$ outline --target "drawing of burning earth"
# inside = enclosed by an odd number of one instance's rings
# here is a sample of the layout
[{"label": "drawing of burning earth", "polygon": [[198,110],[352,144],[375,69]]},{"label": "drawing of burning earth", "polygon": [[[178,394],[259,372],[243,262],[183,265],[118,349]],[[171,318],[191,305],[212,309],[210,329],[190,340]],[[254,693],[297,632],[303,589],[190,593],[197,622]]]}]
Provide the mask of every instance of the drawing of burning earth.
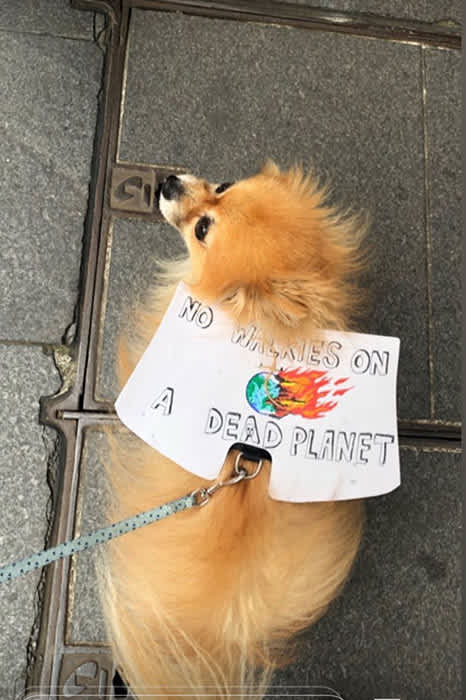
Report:
[{"label": "drawing of burning earth", "polygon": [[342,396],[354,387],[343,387],[344,383],[348,381],[348,376],[336,379],[329,377],[325,371],[309,370],[296,370],[282,370],[275,372],[262,371],[254,375],[249,381],[246,388],[246,397],[249,404],[254,410],[260,414],[272,416],[279,418],[289,414],[299,415],[305,418],[318,418],[333,410],[338,404],[336,398]]}]

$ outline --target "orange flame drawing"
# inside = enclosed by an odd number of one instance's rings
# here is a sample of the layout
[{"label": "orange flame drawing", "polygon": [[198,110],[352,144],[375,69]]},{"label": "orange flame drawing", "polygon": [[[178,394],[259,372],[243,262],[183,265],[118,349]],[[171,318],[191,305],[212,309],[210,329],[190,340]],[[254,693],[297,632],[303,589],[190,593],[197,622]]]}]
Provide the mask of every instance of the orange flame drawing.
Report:
[{"label": "orange flame drawing", "polygon": [[335,408],[338,402],[332,399],[338,396],[342,396],[354,387],[335,388],[348,381],[347,377],[338,379],[334,381],[323,371],[313,370],[309,371],[291,370],[278,373],[281,389],[278,399],[279,406],[275,403],[277,411],[276,415],[280,417],[287,414],[293,414],[300,415],[305,418],[316,418],[321,417]]}]

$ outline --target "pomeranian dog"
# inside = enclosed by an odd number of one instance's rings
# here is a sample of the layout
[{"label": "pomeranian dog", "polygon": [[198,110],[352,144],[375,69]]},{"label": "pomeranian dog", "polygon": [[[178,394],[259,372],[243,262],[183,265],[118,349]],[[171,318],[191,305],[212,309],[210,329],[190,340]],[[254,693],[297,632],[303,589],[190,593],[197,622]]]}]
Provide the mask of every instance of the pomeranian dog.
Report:
[{"label": "pomeranian dog", "polygon": [[[327,502],[294,503],[272,500],[267,493],[271,462],[267,461],[257,477],[218,491],[205,508],[190,509],[109,542],[98,565],[98,578],[108,637],[117,667],[135,697],[263,697],[275,669],[293,660],[292,637],[321,617],[348,577],[362,535],[363,505],[359,500]],[[328,205],[325,191],[299,168],[283,171],[270,161],[257,175],[235,183],[212,184],[191,175],[169,176],[161,186],[159,205],[164,218],[182,234],[188,253],[185,258],[169,263],[161,284],[149,294],[144,306],[133,313],[134,325],[120,340],[118,352],[119,381],[123,386],[155,332],[180,280],[185,281],[199,300],[216,304],[242,328],[252,322],[265,338],[288,344],[314,336],[321,329],[348,330],[362,302],[356,278],[364,263],[362,243],[366,227],[364,220]],[[112,497],[106,516],[112,523],[212,484],[188,472],[123,428],[109,433],[110,454],[106,467]],[[226,457],[219,479],[230,477],[238,453],[233,450]],[[243,467],[252,472],[256,465],[244,459]]]}]

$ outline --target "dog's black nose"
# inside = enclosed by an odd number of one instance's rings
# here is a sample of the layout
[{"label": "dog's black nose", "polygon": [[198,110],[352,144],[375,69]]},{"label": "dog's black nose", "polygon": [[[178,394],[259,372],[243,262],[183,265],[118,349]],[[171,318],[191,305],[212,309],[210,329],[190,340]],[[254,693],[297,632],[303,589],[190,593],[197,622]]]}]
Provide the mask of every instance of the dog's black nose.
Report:
[{"label": "dog's black nose", "polygon": [[162,185],[161,189],[161,193],[165,199],[170,200],[179,198],[183,194],[184,190],[183,184],[179,178],[175,175],[169,175],[165,180]]}]

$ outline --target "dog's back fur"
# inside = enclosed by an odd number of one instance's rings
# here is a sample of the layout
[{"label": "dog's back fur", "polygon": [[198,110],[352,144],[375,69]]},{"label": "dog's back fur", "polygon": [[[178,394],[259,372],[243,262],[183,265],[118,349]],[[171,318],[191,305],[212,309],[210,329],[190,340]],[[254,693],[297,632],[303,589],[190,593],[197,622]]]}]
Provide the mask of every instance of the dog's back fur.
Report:
[{"label": "dog's back fur", "polygon": [[[292,636],[318,619],[342,588],[354,560],[362,534],[363,508],[360,500],[296,504],[275,501],[268,497],[269,462],[256,478],[218,491],[206,507],[191,509],[128,534],[107,544],[98,572],[100,593],[115,662],[135,695],[171,697],[247,697],[264,693],[274,668],[293,658],[289,641]],[[107,517],[112,523],[189,493],[206,482],[179,467],[123,428],[109,433],[110,456],[106,464],[112,497]],[[360,243],[356,219],[339,219],[334,210],[326,209],[315,188],[295,170],[284,174],[269,165],[264,176],[291,181],[304,199],[307,186],[313,196],[312,204],[331,234],[329,241],[339,251],[332,270],[332,252],[326,263],[322,285],[314,292],[320,303],[318,320],[306,316],[293,325],[285,321],[287,337],[304,335],[311,328],[328,327],[347,328],[350,316],[351,298],[357,304],[353,277]],[[180,278],[190,280],[187,262],[172,265],[172,278],[152,294],[137,315],[136,330],[121,339],[119,349],[119,379],[122,387],[156,329]],[[263,319],[266,297],[252,309],[245,291],[236,319],[270,322],[275,330],[281,316]],[[307,280],[299,270],[305,296],[317,284],[314,272]],[[220,478],[231,475],[235,454],[228,455]],[[237,303],[230,283],[223,302],[226,309]],[[298,305],[300,313],[312,306],[312,294]],[[329,314],[325,316],[325,289],[332,293]],[[294,298],[285,308],[291,314]]]}]

